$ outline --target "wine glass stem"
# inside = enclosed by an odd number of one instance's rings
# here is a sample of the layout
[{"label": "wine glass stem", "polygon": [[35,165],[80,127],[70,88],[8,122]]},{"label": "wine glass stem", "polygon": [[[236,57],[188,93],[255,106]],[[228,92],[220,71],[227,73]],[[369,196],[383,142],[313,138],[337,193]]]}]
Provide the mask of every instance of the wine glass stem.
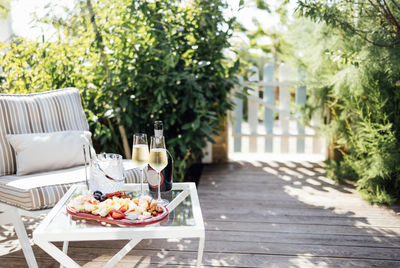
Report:
[{"label": "wine glass stem", "polygon": [[144,173],[144,169],[141,169],[141,175],[140,179],[141,183],[141,197],[145,196],[144,195],[143,188],[143,181]]},{"label": "wine glass stem", "polygon": [[157,201],[161,201],[161,196],[160,192],[161,184],[161,172],[159,172],[158,175],[158,196]]}]

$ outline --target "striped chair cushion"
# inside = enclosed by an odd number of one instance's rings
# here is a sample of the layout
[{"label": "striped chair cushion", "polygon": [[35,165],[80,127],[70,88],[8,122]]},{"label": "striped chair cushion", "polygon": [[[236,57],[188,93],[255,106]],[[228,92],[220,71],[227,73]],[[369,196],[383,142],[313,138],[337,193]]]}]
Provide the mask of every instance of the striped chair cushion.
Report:
[{"label": "striped chair cushion", "polygon": [[[130,169],[126,170],[125,171],[124,175],[125,177],[125,183],[140,183],[140,170],[135,168]],[[146,178],[147,177],[144,177],[144,181],[147,181]]]},{"label": "striped chair cushion", "polygon": [[[84,165],[72,168],[47,172],[23,176],[19,176],[11,175],[0,177],[0,201],[29,210],[34,210],[53,207],[66,192],[74,183],[83,183],[85,180],[85,173]],[[125,176],[125,183],[138,183],[140,180],[138,169],[130,169],[131,165],[129,160],[124,160]],[[53,180],[55,176],[58,180]]]},{"label": "striped chair cushion", "polygon": [[[12,175],[0,177],[0,200],[6,203],[20,207],[29,210],[33,210],[53,207],[71,186],[75,183],[84,181],[84,170],[83,166],[73,167],[73,168],[21,176]],[[57,180],[54,179],[56,176]]]},{"label": "striped chair cushion", "polygon": [[0,176],[16,174],[16,167],[15,154],[12,148],[6,140],[6,134],[13,134],[38,133],[71,130],[88,130],[89,128],[81,105],[81,101],[79,91],[74,88],[61,89],[39,93],[21,95],[5,94],[0,94]]}]

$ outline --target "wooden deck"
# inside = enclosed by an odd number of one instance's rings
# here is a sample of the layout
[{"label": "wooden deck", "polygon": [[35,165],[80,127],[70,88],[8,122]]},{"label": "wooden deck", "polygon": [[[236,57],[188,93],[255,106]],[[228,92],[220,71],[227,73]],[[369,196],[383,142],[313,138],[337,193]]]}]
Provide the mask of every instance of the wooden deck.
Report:
[{"label": "wooden deck", "polygon": [[[324,176],[322,167],[318,164],[306,162],[300,164],[291,162],[280,163],[276,162],[237,162],[228,164],[207,166],[204,170],[199,187],[199,195],[206,227],[206,242],[203,263],[205,267],[381,267],[400,267],[400,216],[398,206],[390,209],[373,206],[361,200],[352,186],[337,186]],[[144,240],[119,263],[117,267],[189,267],[195,264],[197,240],[184,239],[180,240]],[[70,244],[70,255],[85,267],[101,267],[125,242],[104,243],[100,242],[76,242]],[[25,261],[11,227],[3,225],[0,229],[0,267],[26,267]],[[40,267],[59,267],[50,257],[35,245],[34,249]],[[38,223],[30,219],[26,223],[31,230]]]}]

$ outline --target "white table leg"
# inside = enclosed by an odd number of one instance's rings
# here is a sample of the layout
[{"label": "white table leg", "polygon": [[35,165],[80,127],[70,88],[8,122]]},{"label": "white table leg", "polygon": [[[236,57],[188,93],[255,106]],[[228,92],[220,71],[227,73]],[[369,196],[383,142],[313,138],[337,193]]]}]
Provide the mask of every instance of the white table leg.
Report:
[{"label": "white table leg", "polygon": [[38,267],[32,248],[30,244],[30,241],[27,235],[25,227],[23,223],[20,215],[18,212],[14,213],[4,212],[6,213],[12,218],[12,222],[14,226],[15,230],[16,233],[19,240],[26,260],[29,267],[30,268],[36,268]]},{"label": "white table leg", "polygon": [[62,265],[69,268],[74,268],[82,267],[79,265],[62,251],[56,247],[56,246],[51,243],[46,241],[36,240],[35,239],[35,243],[39,246],[47,253],[60,263]]},{"label": "white table leg", "polygon": [[204,248],[205,237],[204,236],[199,238],[199,243],[197,259],[197,268],[200,268],[201,266],[203,254]]},{"label": "white table leg", "polygon": [[118,253],[117,253],[105,264],[104,268],[110,268],[114,266],[116,264],[128,253],[143,239],[136,239],[138,238],[130,240]]},{"label": "white table leg", "polygon": [[[69,241],[65,241],[63,242],[63,246],[62,250],[63,248],[63,253],[67,255],[68,248],[69,244]],[[60,268],[64,268],[65,267],[61,264],[60,263]]]}]

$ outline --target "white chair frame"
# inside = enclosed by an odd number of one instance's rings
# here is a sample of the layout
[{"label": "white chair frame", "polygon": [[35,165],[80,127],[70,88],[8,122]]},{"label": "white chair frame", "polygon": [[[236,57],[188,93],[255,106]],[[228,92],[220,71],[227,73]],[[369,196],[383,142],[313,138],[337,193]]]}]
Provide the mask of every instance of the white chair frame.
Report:
[{"label": "white chair frame", "polygon": [[[36,210],[32,211],[17,207],[0,201],[0,212],[2,212],[0,215],[0,225],[13,224],[16,233],[18,238],[25,257],[27,263],[30,268],[38,268],[37,262],[33,252],[31,244],[21,217],[23,216],[32,217],[37,217],[43,214],[47,214],[52,209],[44,209]],[[68,87],[63,89],[58,89],[58,91],[68,90]],[[41,94],[43,93],[35,93],[32,95]],[[27,97],[31,94],[26,94]],[[0,94],[1,95],[8,95],[6,94]]]},{"label": "white chair frame", "polygon": [[0,216],[0,225],[12,224],[13,225],[21,246],[23,252],[29,268],[38,268],[35,256],[33,252],[29,237],[28,236],[24,224],[22,220],[22,216],[33,217],[37,217],[44,214],[48,214],[51,209],[46,209],[31,211],[27,210],[14,206],[1,202],[0,203],[0,209],[3,213]]}]

